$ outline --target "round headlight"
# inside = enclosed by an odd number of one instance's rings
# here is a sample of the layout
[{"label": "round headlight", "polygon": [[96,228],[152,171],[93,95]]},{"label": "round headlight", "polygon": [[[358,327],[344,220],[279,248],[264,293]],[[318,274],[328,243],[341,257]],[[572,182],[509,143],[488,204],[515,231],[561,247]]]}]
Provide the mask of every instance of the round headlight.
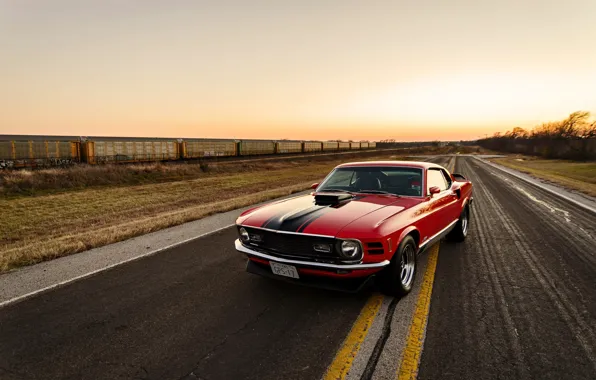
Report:
[{"label": "round headlight", "polygon": [[239,230],[239,232],[241,240],[246,242],[249,241],[250,237],[247,231],[242,227]]},{"label": "round headlight", "polygon": [[358,243],[353,241],[343,241],[341,244],[340,248],[340,252],[343,257],[350,259],[355,259],[359,257],[360,253],[360,247]]}]

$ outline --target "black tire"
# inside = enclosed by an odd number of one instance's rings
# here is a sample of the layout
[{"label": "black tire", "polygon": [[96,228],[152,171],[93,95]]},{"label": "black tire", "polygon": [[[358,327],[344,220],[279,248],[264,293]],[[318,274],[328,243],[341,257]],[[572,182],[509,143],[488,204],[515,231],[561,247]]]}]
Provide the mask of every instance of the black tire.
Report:
[{"label": "black tire", "polygon": [[460,217],[454,227],[452,231],[447,235],[447,239],[451,241],[458,242],[462,242],[466,239],[468,232],[469,226],[469,222],[470,214],[468,206],[466,206],[460,215]]},{"label": "black tire", "polygon": [[[411,291],[415,279],[416,271],[416,259],[418,248],[416,243],[412,236],[408,235],[402,240],[389,265],[381,272],[378,283],[381,291],[388,295],[398,297],[403,297]],[[408,266],[404,271],[404,261],[401,259],[406,259]]]}]

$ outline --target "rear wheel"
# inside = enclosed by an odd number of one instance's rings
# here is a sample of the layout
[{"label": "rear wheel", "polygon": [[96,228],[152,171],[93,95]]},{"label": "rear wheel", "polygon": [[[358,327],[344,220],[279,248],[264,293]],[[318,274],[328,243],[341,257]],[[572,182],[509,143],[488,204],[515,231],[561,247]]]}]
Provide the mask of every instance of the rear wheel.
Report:
[{"label": "rear wheel", "polygon": [[469,224],[469,220],[470,214],[468,206],[466,206],[460,215],[460,217],[452,231],[447,235],[447,239],[452,241],[459,242],[464,241],[467,236]]},{"label": "rear wheel", "polygon": [[417,246],[415,240],[410,236],[406,236],[400,244],[389,265],[382,272],[379,279],[379,284],[382,292],[388,295],[399,297],[403,296],[410,292],[414,282],[416,271],[416,264]]}]

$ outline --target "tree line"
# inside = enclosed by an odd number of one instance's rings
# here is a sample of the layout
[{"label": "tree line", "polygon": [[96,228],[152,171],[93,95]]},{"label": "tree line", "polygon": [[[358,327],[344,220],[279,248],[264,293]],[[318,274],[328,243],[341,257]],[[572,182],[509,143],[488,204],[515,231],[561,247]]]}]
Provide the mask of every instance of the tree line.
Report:
[{"label": "tree line", "polygon": [[547,122],[537,126],[530,130],[526,130],[520,127],[516,127],[502,134],[498,132],[491,137],[478,140],[478,144],[485,148],[497,151],[537,155],[549,158],[558,158],[582,160],[596,159],[596,121],[590,121],[590,113],[585,111],[575,111],[563,120]]}]

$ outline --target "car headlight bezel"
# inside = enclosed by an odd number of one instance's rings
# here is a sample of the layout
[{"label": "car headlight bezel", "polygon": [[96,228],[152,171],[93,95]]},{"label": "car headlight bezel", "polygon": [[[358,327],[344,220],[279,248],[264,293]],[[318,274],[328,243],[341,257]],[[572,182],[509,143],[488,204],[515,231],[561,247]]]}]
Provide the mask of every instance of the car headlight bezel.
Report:
[{"label": "car headlight bezel", "polygon": [[244,227],[240,227],[239,230],[240,240],[243,242],[249,242],[250,240],[250,236],[248,232]]},{"label": "car headlight bezel", "polygon": [[359,240],[351,239],[343,239],[338,242],[337,249],[340,256],[343,260],[357,261],[361,260],[363,256],[363,252],[362,245]]}]

